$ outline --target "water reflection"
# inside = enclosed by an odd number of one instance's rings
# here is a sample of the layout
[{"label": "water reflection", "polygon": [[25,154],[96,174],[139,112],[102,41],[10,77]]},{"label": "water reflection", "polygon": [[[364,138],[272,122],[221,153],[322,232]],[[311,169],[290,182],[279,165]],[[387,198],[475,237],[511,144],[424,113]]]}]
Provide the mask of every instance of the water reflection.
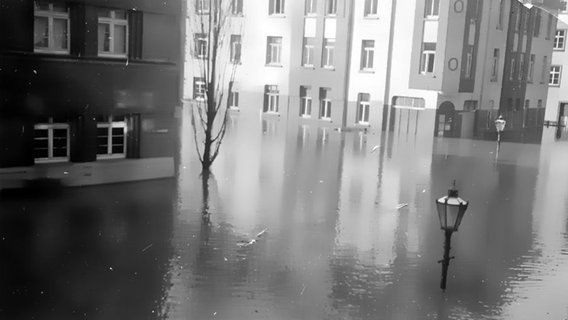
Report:
[{"label": "water reflection", "polygon": [[[343,132],[302,123],[233,115],[230,131],[210,177],[201,177],[189,126],[184,124],[179,175],[175,181],[160,181],[71,189],[41,198],[7,197],[0,198],[0,257],[0,314],[1,318],[189,319],[562,319],[568,317],[568,304],[563,293],[568,284],[568,184],[565,177],[568,144],[555,138],[555,129],[545,130],[542,145],[502,143],[499,158],[495,159],[495,142],[441,138],[432,138],[433,127],[427,113],[404,110],[392,113],[392,129],[383,132],[372,129]],[[443,238],[432,201],[444,193],[455,178],[461,195],[471,203],[458,234],[454,234],[452,253],[456,256],[449,268],[448,289],[444,294],[439,287]]]}]

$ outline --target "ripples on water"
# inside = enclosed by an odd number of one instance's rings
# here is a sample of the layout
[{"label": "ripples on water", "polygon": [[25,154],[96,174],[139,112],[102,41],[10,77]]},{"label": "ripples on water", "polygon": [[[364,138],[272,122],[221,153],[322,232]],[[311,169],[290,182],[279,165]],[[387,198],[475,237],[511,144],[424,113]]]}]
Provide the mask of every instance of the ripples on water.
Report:
[{"label": "ripples on water", "polygon": [[[81,315],[93,319],[531,319],[564,319],[568,317],[568,270],[567,201],[568,181],[558,174],[566,172],[566,146],[546,141],[542,146],[504,143],[497,159],[493,142],[431,138],[431,128],[394,132],[340,133],[330,129],[278,127],[262,136],[247,133],[251,130],[263,131],[261,125],[240,126],[227,139],[209,182],[208,193],[204,194],[190,139],[183,144],[179,178],[175,180],[70,189],[55,198],[2,200],[1,249],[0,316],[71,319]],[[460,195],[471,202],[460,230],[452,237],[452,256],[446,293],[439,289],[443,240],[432,201],[443,194],[452,180],[457,179]]]}]

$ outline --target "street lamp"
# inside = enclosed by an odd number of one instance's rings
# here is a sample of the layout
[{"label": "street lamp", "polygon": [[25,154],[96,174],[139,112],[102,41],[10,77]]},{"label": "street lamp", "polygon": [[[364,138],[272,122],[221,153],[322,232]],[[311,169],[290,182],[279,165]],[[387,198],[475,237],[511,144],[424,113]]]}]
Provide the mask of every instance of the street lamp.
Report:
[{"label": "street lamp", "polygon": [[442,263],[442,272],[441,289],[445,291],[446,287],[447,272],[450,260],[454,258],[449,256],[452,232],[457,231],[468,206],[468,202],[462,199],[458,195],[458,191],[455,187],[455,181],[454,179],[453,187],[448,190],[448,195],[442,197],[436,200],[436,205],[438,213],[441,229],[445,231],[444,254],[443,259],[437,262]]},{"label": "street lamp", "polygon": [[498,134],[497,139],[498,144],[500,144],[501,132],[503,132],[504,128],[505,128],[506,122],[500,114],[499,116],[495,121],[495,126]]}]

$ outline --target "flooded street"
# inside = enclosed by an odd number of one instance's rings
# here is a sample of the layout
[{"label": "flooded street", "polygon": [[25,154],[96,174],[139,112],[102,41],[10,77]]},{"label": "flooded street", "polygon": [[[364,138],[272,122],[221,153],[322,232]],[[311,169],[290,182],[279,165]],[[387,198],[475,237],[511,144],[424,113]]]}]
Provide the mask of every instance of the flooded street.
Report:
[{"label": "flooded street", "polygon": [[[0,202],[0,318],[7,319],[568,319],[568,303],[565,292],[568,285],[568,167],[568,143],[556,140],[554,129],[544,129],[543,145],[503,143],[497,155],[496,142],[432,137],[433,127],[398,114],[393,131],[341,132],[328,128],[293,125],[275,120],[241,122],[235,116],[210,179],[203,184],[189,126],[185,124],[177,179],[69,189],[40,196],[17,195],[3,196]],[[453,180],[469,207],[458,232],[453,234],[447,291],[440,290],[441,263],[444,239],[433,200],[446,194]]]}]

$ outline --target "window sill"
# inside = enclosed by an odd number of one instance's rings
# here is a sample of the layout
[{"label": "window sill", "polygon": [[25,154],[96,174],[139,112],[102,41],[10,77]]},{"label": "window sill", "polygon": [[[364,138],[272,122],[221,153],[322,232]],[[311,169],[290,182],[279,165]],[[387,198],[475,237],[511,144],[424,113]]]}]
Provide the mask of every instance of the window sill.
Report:
[{"label": "window sill", "polygon": [[300,115],[300,118],[303,119],[311,119],[311,115]]},{"label": "window sill", "polygon": [[335,71],[335,68],[332,66],[322,66],[322,69],[331,71]]},{"label": "window sill", "polygon": [[317,13],[308,13],[304,15],[306,16],[304,17],[309,18],[313,18],[317,17]]},{"label": "window sill", "polygon": [[242,63],[242,61],[231,61],[231,64],[236,65],[241,65]]},{"label": "window sill", "polygon": [[34,160],[34,164],[43,164],[60,163],[69,162],[69,158],[67,157],[65,158],[35,158]]},{"label": "window sill", "polygon": [[547,86],[552,87],[560,87],[560,84],[550,84]]},{"label": "window sill", "polygon": [[270,67],[283,68],[283,65],[281,64],[273,64],[267,63],[269,64],[265,64],[265,67]]},{"label": "window sill", "polygon": [[362,69],[358,72],[365,74],[374,74],[375,72],[374,70],[370,69]]},{"label": "window sill", "polygon": [[327,122],[332,122],[332,119],[330,118],[325,118],[321,117],[323,118],[319,118],[319,120]]},{"label": "window sill", "polygon": [[370,14],[372,15],[365,15],[364,18],[366,20],[379,20],[379,16],[374,14]]},{"label": "window sill", "polygon": [[68,55],[71,53],[67,50],[68,51],[60,50],[53,50],[45,48],[34,48],[34,53],[48,54],[61,55]]},{"label": "window sill", "polygon": [[313,65],[302,65],[301,67],[305,69],[309,69],[314,70],[315,68],[315,66]]},{"label": "window sill", "polygon": [[553,48],[553,51],[558,52],[566,51],[565,50],[565,48]]},{"label": "window sill", "polygon": [[239,13],[231,13],[231,17],[242,18],[244,18],[244,14],[241,12]]},{"label": "window sill", "polygon": [[269,14],[269,17],[274,18],[286,18],[286,15],[284,14],[275,13],[273,14]]},{"label": "window sill", "polygon": [[99,154],[96,158],[98,160],[109,160],[120,159],[124,159],[126,158],[125,154],[107,154],[103,155]]},{"label": "window sill", "polygon": [[230,106],[228,109],[229,111],[234,112],[240,112],[240,110],[238,106]]},{"label": "window sill", "polygon": [[370,123],[368,122],[356,122],[355,124],[356,126],[365,127],[370,127]]},{"label": "window sill", "polygon": [[423,20],[432,21],[437,21],[439,20],[439,16],[427,16],[423,18],[425,19]]},{"label": "window sill", "polygon": [[127,59],[127,54],[118,54],[108,53],[98,52],[98,57],[106,58],[121,59]]},{"label": "window sill", "polygon": [[264,115],[270,117],[280,117],[280,113],[279,112],[271,111],[267,111],[263,112]]}]

